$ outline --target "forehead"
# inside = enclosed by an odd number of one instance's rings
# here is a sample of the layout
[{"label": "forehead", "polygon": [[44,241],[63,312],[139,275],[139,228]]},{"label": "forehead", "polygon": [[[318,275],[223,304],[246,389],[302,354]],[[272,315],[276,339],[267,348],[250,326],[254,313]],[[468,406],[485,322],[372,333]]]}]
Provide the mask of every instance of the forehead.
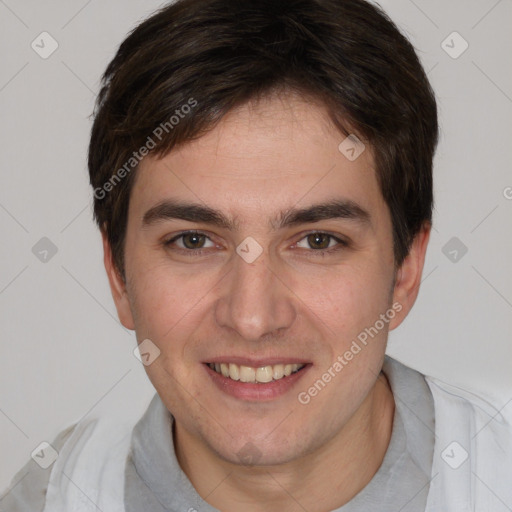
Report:
[{"label": "forehead", "polygon": [[135,209],[139,213],[169,198],[180,198],[224,211],[243,221],[244,215],[274,216],[285,207],[304,206],[322,201],[343,198],[358,204],[366,210],[380,209],[383,204],[375,173],[373,154],[369,146],[355,159],[349,159],[339,146],[347,138],[331,124],[326,108],[319,104],[290,95],[283,97],[272,97],[246,104],[226,114],[216,127],[201,137],[174,149],[161,159],[146,157],[139,166],[132,193],[130,209]]}]

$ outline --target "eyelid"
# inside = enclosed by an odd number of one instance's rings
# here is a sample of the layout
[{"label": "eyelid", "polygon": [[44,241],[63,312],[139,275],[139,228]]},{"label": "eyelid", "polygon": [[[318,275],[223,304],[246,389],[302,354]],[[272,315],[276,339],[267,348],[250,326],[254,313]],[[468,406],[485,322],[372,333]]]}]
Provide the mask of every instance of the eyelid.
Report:
[{"label": "eyelid", "polygon": [[328,231],[316,229],[317,230],[311,230],[305,233],[301,233],[300,237],[294,245],[296,245],[304,239],[310,235],[314,234],[318,234],[325,235],[336,241],[338,245],[324,249],[309,249],[309,252],[318,253],[322,253],[334,251],[341,246],[342,247],[348,247],[351,243],[346,239],[345,239],[338,234],[334,234]]},{"label": "eyelid", "polygon": [[302,237],[301,238],[301,239],[309,235],[314,234],[324,234],[332,237],[341,241],[345,241],[340,233],[334,233],[328,230],[316,229],[312,229],[297,235]]},{"label": "eyelid", "polygon": [[[321,255],[328,253],[334,252],[343,248],[349,247],[350,242],[341,237],[337,233],[336,235],[328,231],[324,231],[317,229],[301,233],[299,239],[295,242],[295,246],[300,242],[312,234],[321,234],[329,237],[337,242],[333,247],[329,247],[325,249],[316,249],[298,248],[303,249],[310,253]],[[170,246],[175,242],[186,235],[193,234],[204,236],[212,243],[215,244],[210,235],[204,231],[198,230],[186,230],[174,235],[170,238],[164,239],[163,244],[166,247]],[[213,247],[202,247],[195,249],[189,249],[178,246],[172,250],[180,252],[199,256]]]},{"label": "eyelid", "polygon": [[[163,243],[166,246],[168,246],[187,235],[195,234],[203,236],[213,243],[215,243],[210,235],[200,230],[186,230],[174,235],[170,238],[164,238]],[[188,252],[197,252],[205,248],[200,248],[195,250],[191,249],[185,249],[180,247],[178,248]]]}]

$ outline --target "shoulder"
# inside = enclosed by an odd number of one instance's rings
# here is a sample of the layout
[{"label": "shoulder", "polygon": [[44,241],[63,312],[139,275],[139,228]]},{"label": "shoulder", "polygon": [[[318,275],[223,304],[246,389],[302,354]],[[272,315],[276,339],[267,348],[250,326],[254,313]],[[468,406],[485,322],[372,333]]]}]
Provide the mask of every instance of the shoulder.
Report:
[{"label": "shoulder", "polygon": [[[498,396],[486,396],[452,385],[431,377],[425,378],[431,389],[435,405],[435,416],[436,432],[439,441],[445,443],[447,447],[439,446],[451,454],[454,444],[461,452],[460,445],[464,448],[463,455],[492,474],[500,467],[512,473],[512,400],[504,400]],[[446,456],[445,452],[441,452],[441,457]]]},{"label": "shoulder", "polygon": [[435,405],[435,422],[436,442],[433,465],[433,475],[429,497],[430,510],[439,510],[442,504],[444,510],[501,510],[504,502],[512,505],[512,488],[510,484],[510,474],[512,474],[512,400],[505,401],[498,396],[485,396],[447,383],[435,378],[427,377],[427,382],[431,389]]},{"label": "shoulder", "polygon": [[[0,501],[1,509],[11,512],[42,512],[44,508],[47,487],[53,465],[45,469],[41,468],[35,461],[31,459],[13,477],[9,486],[3,493]],[[51,444],[51,445],[58,453],[74,431],[77,425],[72,425],[59,433]]]},{"label": "shoulder", "polygon": [[482,421],[497,428],[506,428],[510,429],[512,425],[512,400],[504,401],[498,394],[494,395],[485,395],[482,393],[477,393],[445,382],[439,379],[432,377],[426,377],[426,381],[430,388],[437,406],[443,411],[448,406],[453,413],[465,414],[466,418],[471,418],[478,423]]}]

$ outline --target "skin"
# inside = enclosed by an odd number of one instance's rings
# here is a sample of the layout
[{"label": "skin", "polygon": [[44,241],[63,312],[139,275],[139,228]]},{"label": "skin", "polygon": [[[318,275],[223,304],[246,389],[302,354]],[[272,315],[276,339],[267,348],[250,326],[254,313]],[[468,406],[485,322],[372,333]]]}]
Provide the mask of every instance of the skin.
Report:
[{"label": "skin", "polygon": [[[162,353],[145,371],[174,419],[174,443],[179,463],[201,497],[222,511],[312,511],[329,511],[350,501],[373,477],[383,460],[392,432],[394,402],[390,386],[381,371],[388,333],[403,321],[417,298],[430,230],[428,222],[418,234],[403,265],[395,273],[390,213],[378,186],[370,146],[352,163],[337,148],[345,137],[330,124],[324,108],[290,94],[268,97],[232,111],[209,133],[170,152],[159,160],[148,155],[140,165],[130,200],[125,249],[126,283],[117,272],[107,240],[103,237],[106,269],[120,320],[125,327],[135,330],[139,342],[149,337]],[[213,385],[202,363],[223,354],[253,357],[293,357],[313,363],[291,392],[268,402],[252,402],[228,396]],[[304,207],[336,198],[350,199],[370,213],[370,224],[347,219],[332,219],[273,230],[270,222],[291,207]],[[176,219],[163,220],[144,227],[141,220],[146,211],[168,197],[216,208],[239,223],[236,230]],[[372,325],[396,302],[402,309],[306,406],[297,401],[297,394],[308,389],[346,351],[360,332]],[[203,247],[203,255],[194,256],[181,239],[166,247],[163,242],[192,228],[209,236],[192,247]],[[307,234],[324,232],[349,241],[346,247],[329,238],[327,244],[340,249],[322,254],[308,242]],[[264,251],[253,263],[246,263],[235,249],[249,235],[257,241]],[[257,457],[256,464],[244,464],[237,453],[244,448]]]}]

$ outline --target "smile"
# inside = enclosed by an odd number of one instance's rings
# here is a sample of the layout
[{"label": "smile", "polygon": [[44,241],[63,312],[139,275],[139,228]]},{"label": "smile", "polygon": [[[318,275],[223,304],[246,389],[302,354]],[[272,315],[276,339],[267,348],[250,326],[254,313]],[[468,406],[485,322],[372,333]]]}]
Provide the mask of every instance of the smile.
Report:
[{"label": "smile", "polygon": [[280,380],[291,375],[301,370],[306,364],[281,364],[269,365],[256,368],[248,366],[231,363],[209,363],[208,365],[211,369],[229,379],[246,383],[267,383]]}]

